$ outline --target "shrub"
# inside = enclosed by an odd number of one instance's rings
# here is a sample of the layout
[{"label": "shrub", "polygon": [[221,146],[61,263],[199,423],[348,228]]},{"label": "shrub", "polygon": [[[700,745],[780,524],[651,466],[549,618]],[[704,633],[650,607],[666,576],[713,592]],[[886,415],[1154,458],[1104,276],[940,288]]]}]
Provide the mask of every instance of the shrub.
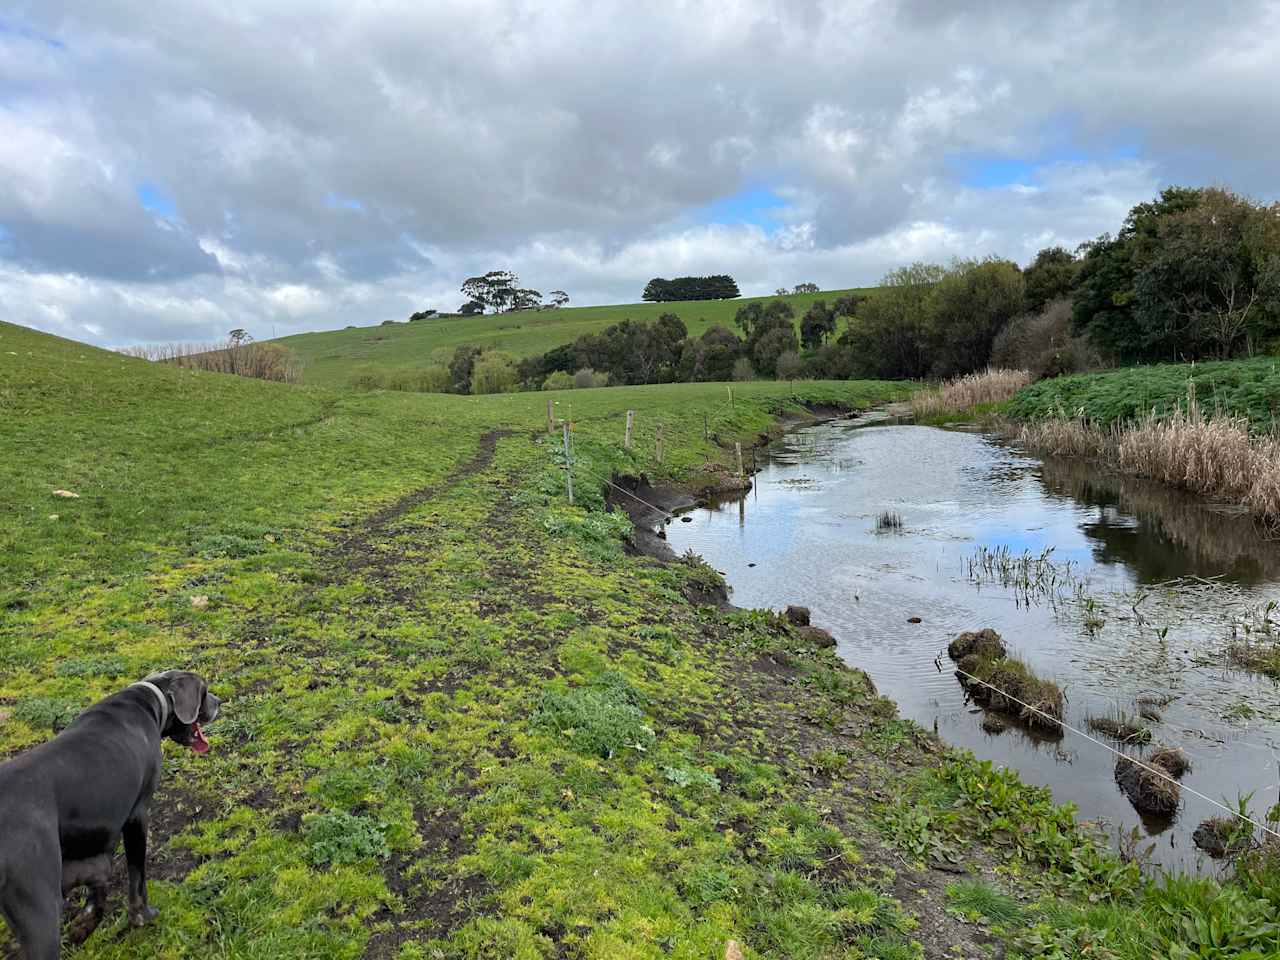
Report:
[{"label": "shrub", "polygon": [[801,378],[805,372],[805,363],[796,351],[787,351],[778,357],[776,365],[776,380],[792,380]]},{"label": "shrub", "polygon": [[740,357],[734,362],[732,374],[734,381],[749,381],[754,379],[754,369],[749,359],[745,357]]},{"label": "shrub", "polygon": [[1070,302],[1064,298],[1048,302],[1037,314],[1025,314],[1013,319],[995,338],[990,357],[991,365],[995,367],[1028,370],[1038,379],[1085,371],[1101,366],[1101,358],[1084,337],[1073,335]]},{"label": "shrub", "polygon": [[581,368],[573,376],[573,387],[579,389],[609,386],[609,374],[605,372],[597,372],[590,368]]},{"label": "shrub", "polygon": [[575,387],[574,377],[564,371],[553,371],[544,381],[542,390],[556,390],[571,389]]},{"label": "shrub", "polygon": [[519,382],[519,377],[516,359],[509,354],[499,351],[492,351],[482,354],[474,361],[471,377],[471,392],[478,395],[511,392],[515,390]]}]

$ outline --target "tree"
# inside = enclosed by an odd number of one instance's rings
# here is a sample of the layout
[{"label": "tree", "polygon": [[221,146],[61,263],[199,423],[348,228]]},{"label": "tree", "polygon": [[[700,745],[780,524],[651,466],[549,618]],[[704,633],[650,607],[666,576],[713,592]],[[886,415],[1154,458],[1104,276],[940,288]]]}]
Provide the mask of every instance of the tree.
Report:
[{"label": "tree", "polygon": [[793,293],[797,294],[812,293],[816,293],[820,291],[818,285],[810,282],[803,282],[805,283],[796,284],[793,289]]},{"label": "tree", "polygon": [[929,321],[926,337],[931,376],[943,378],[966,374],[980,369],[988,363],[995,337],[1010,321],[1024,311],[1024,282],[1021,271],[1014,262],[994,258],[982,260],[956,260],[934,286],[929,297],[928,311]]},{"label": "tree", "polygon": [[1041,249],[1024,272],[1026,308],[1029,312],[1038,313],[1051,301],[1067,296],[1070,292],[1079,264],[1075,256],[1063,247],[1055,246]]},{"label": "tree", "polygon": [[483,352],[483,348],[474,345],[464,344],[457,347],[448,366],[453,392],[460,394],[468,394],[472,392],[472,380],[474,364]]},{"label": "tree", "polygon": [[717,324],[705,331],[700,338],[686,338],[682,344],[676,379],[683,381],[726,381],[732,379],[734,364],[742,354],[743,343],[729,328]]},{"label": "tree", "polygon": [[524,310],[537,308],[541,304],[542,295],[540,291],[527,288],[517,288],[511,291],[508,308],[512,311]]},{"label": "tree", "polygon": [[832,304],[833,310],[837,317],[851,317],[855,316],[859,305],[867,298],[863,294],[852,293],[837,298]]},{"label": "tree", "polygon": [[785,287],[779,287],[775,289],[775,296],[781,297],[786,296],[790,293]]},{"label": "tree", "polygon": [[749,355],[755,369],[760,375],[771,378],[775,376],[778,359],[784,354],[798,351],[798,345],[794,325],[791,318],[776,315],[764,321],[753,330],[753,335],[748,341]]},{"label": "tree", "polygon": [[415,312],[409,316],[409,321],[412,322],[427,319],[437,314],[437,311],[433,309],[427,309]]},{"label": "tree", "polygon": [[519,277],[509,271],[491,271],[483,275],[469,278],[462,283],[461,292],[472,301],[480,303],[484,309],[491,309],[497,312],[510,308],[515,296]]},{"label": "tree", "polygon": [[836,329],[836,313],[822,300],[814,302],[801,320],[800,331],[801,342],[806,349],[815,349],[821,346]]},{"label": "tree", "polygon": [[863,377],[882,379],[921,378],[928,374],[930,361],[928,352],[929,302],[934,288],[947,272],[941,265],[918,262],[891,272],[884,277],[877,292],[860,303],[840,343],[851,351],[856,374]]},{"label": "tree", "polygon": [[557,370],[548,375],[544,381],[542,387],[543,390],[555,390],[572,389],[574,386],[574,380],[572,375],[564,371]]},{"label": "tree", "polygon": [[1224,189],[1205,189],[1197,207],[1163,217],[1156,232],[1160,243],[1135,278],[1135,319],[1142,328],[1158,331],[1177,341],[1179,353],[1186,356],[1228,358],[1240,352],[1251,354],[1258,342],[1277,333],[1277,296],[1280,292],[1280,206],[1262,208]]},{"label": "tree", "polygon": [[1168,316],[1155,312],[1138,315],[1137,278],[1154,257],[1159,245],[1160,222],[1166,217],[1194,209],[1200,202],[1202,190],[1182,187],[1165,188],[1156,200],[1139,204],[1131,209],[1116,237],[1105,234],[1080,246],[1081,257],[1072,292],[1073,322],[1077,332],[1085,333],[1101,352],[1122,363],[1175,359],[1183,354],[1176,323],[1170,325]]},{"label": "tree", "polygon": [[484,313],[485,308],[483,303],[477,300],[472,300],[465,303],[459,307],[458,313],[464,316],[470,316]]},{"label": "tree", "polygon": [[744,333],[750,343],[755,330],[764,324],[778,318],[784,318],[790,323],[794,317],[794,309],[788,301],[778,299],[764,303],[756,301],[743,305],[735,312],[735,323]]},{"label": "tree", "polygon": [[241,346],[253,340],[252,336],[244,328],[237,328],[229,332],[228,337],[230,345],[234,347]]},{"label": "tree", "polygon": [[548,301],[547,306],[554,309],[562,307],[569,302],[570,298],[568,294],[562,290],[553,290],[548,296]]},{"label": "tree", "polygon": [[776,365],[776,380],[789,380],[800,379],[804,372],[804,363],[799,354],[793,351],[786,351],[777,358]]}]

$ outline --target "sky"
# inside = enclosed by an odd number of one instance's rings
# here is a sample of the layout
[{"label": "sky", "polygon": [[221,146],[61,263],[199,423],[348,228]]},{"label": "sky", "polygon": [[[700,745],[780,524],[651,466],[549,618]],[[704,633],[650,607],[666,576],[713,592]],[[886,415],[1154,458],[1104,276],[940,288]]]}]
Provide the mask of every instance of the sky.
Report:
[{"label": "sky", "polygon": [[573,0],[183,0],[0,0],[0,318],[101,345],[214,340],[239,327],[260,337],[401,319],[419,308],[457,309],[464,278],[493,269],[513,270],[527,287],[569,292],[572,306],[637,301],[649,277],[731,273],[746,296],[810,281],[825,289],[867,285],[910,261],[1001,255],[1025,265],[1042,246],[1076,244],[1117,228],[1130,207],[1172,184],[1223,185],[1268,202],[1280,193],[1280,4],[989,0],[577,2]]}]

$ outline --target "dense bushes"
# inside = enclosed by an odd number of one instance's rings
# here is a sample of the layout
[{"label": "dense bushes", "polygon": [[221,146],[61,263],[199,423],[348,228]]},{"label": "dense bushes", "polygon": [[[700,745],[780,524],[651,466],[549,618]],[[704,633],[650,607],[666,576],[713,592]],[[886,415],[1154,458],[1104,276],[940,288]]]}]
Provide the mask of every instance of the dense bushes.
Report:
[{"label": "dense bushes", "polygon": [[1280,204],[1262,206],[1225,190],[1170,187],[1154,201],[1134,206],[1115,238],[1105,234],[1085,246],[1072,291],[1075,328],[1111,359],[1123,363],[1220,358],[1254,354],[1280,336]]},{"label": "dense bushes", "polygon": [[730,275],[714,275],[703,277],[681,277],[672,279],[654,278],[649,281],[642,294],[642,300],[656,302],[700,300],[729,299],[737,298],[740,294],[737,284]]},{"label": "dense bushes", "polygon": [[301,362],[292,351],[276,343],[254,341],[247,337],[230,337],[224,343],[210,344],[159,344],[125,348],[120,351],[126,355],[157,362],[165,362],[181,367],[279,382],[293,383],[299,380],[302,368]]},{"label": "dense bushes", "polygon": [[1039,312],[1024,314],[1013,319],[995,338],[990,357],[992,366],[1030,371],[1037,378],[1052,377],[1099,367],[1101,362],[1096,351],[1085,338],[1073,334],[1071,303],[1065,297],[1046,303]]}]

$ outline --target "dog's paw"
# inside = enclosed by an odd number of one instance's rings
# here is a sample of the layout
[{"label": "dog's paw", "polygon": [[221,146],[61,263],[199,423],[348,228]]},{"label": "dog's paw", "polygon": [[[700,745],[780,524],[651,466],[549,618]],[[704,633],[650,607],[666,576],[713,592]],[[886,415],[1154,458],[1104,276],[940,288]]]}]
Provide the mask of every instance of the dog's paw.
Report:
[{"label": "dog's paw", "polygon": [[137,927],[141,927],[147,925],[157,917],[159,912],[158,908],[147,905],[144,906],[131,908],[129,912],[129,920],[132,926]]}]

